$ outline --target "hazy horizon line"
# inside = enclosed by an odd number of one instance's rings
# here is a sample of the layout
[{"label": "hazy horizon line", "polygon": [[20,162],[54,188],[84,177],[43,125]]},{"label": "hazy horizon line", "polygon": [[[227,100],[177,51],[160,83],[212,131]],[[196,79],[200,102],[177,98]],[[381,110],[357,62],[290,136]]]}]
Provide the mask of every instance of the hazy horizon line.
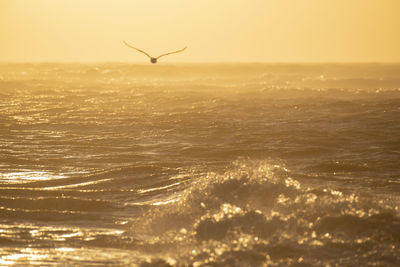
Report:
[{"label": "hazy horizon line", "polygon": [[[297,65],[320,65],[325,64],[340,65],[367,64],[392,65],[396,65],[400,64],[400,61],[169,61],[167,62],[159,62],[155,65],[169,65],[173,64],[184,65],[198,65],[205,64],[203,65],[211,64],[209,65],[226,64],[232,65],[235,64],[243,64],[276,65],[285,65],[290,64]],[[0,61],[0,65],[15,64],[63,64],[67,65],[72,64],[82,64],[86,65],[99,64],[122,64],[145,65],[154,65],[147,62],[139,61],[38,61],[35,60],[31,61]]]}]

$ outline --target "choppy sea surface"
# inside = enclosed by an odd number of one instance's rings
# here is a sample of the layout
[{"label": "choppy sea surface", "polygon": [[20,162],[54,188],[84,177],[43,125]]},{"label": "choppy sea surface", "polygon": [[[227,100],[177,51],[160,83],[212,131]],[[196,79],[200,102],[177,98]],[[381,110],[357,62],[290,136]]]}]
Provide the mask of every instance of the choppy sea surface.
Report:
[{"label": "choppy sea surface", "polygon": [[400,65],[366,64],[197,64],[141,65],[109,63],[105,64],[0,64],[0,265],[159,266],[400,266]]}]

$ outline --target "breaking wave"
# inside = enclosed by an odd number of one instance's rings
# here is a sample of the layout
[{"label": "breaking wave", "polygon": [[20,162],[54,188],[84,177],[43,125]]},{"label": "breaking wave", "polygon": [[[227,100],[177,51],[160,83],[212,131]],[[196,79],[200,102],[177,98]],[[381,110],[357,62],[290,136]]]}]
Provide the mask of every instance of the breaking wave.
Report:
[{"label": "breaking wave", "polygon": [[229,170],[222,174],[208,173],[201,176],[183,192],[177,192],[166,201],[167,205],[158,206],[147,211],[143,216],[131,222],[131,233],[135,239],[132,245],[143,253],[149,255],[143,266],[175,265],[180,266],[310,266],[319,266],[328,264],[344,266],[358,264],[362,266],[372,264],[389,266],[400,260],[400,221],[398,209],[398,200],[363,194],[362,192],[350,193],[312,183],[308,177],[293,179],[295,175],[281,165],[274,165],[264,161],[236,161]]}]

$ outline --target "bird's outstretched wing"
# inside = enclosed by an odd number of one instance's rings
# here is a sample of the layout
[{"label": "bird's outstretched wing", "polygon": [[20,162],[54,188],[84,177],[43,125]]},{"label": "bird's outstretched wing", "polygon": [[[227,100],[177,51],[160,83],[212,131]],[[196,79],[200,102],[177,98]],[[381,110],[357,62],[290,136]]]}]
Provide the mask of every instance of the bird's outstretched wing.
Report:
[{"label": "bird's outstretched wing", "polygon": [[184,48],[176,51],[165,53],[158,56],[157,59],[158,59],[164,56],[172,54],[177,53],[184,51],[187,47],[186,45]]},{"label": "bird's outstretched wing", "polygon": [[123,41],[123,43],[127,46],[140,52],[144,54],[150,58],[152,58],[149,54],[142,50],[134,47],[127,43],[128,42]]}]

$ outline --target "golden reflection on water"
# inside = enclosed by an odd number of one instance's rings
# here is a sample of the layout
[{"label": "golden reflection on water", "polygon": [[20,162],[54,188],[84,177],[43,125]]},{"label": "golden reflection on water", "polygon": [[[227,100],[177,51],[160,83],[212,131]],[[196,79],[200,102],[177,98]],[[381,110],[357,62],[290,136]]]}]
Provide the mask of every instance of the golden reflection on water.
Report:
[{"label": "golden reflection on water", "polygon": [[[0,247],[0,266],[19,265],[45,265],[51,262],[63,260],[67,262],[70,260],[79,261],[96,260],[100,258],[107,260],[114,256],[113,252],[107,255],[106,254],[100,255],[98,251],[94,250],[89,252],[85,248],[64,246],[71,241],[79,242],[86,241],[92,241],[105,236],[115,237],[123,235],[125,232],[118,229],[112,229],[100,228],[96,229],[72,227],[50,226],[39,226],[31,224],[16,224],[12,225],[6,224],[0,224],[0,239],[10,240],[19,235],[23,240],[28,232],[32,241],[25,247],[14,246]],[[55,242],[53,247],[49,249],[48,245],[40,246],[47,241]],[[118,250],[117,254],[122,252]],[[85,253],[81,252],[85,249]]]},{"label": "golden reflection on water", "polygon": [[25,183],[37,181],[43,181],[66,178],[65,177],[65,176],[58,174],[54,174],[49,172],[43,171],[36,171],[29,170],[25,171],[14,172],[4,173],[0,173],[0,178],[2,183]]},{"label": "golden reflection on water", "polygon": [[129,260],[129,252],[122,250],[112,249],[108,252],[100,251],[96,249],[78,248],[67,247],[51,248],[28,248],[19,249],[21,250],[6,248],[0,248],[0,266],[29,266],[33,265],[38,266],[47,266],[52,265],[56,261],[64,266],[69,266],[73,262],[79,262],[83,265],[89,261],[94,261],[115,262],[116,258],[119,261],[125,261],[122,259],[127,259],[126,264],[130,265]]},{"label": "golden reflection on water", "polygon": [[104,179],[93,181],[78,183],[66,185],[56,186],[50,187],[46,187],[43,189],[47,190],[62,189],[64,189],[73,188],[82,186],[98,184],[104,182],[106,182],[112,180],[111,178],[108,178]]},{"label": "golden reflection on water", "polygon": [[10,255],[2,256],[0,262],[6,265],[11,265],[21,260],[28,261],[31,265],[31,261],[37,263],[46,259],[49,256],[46,254],[42,254],[38,251],[34,249],[30,248],[23,248],[20,253]]}]

